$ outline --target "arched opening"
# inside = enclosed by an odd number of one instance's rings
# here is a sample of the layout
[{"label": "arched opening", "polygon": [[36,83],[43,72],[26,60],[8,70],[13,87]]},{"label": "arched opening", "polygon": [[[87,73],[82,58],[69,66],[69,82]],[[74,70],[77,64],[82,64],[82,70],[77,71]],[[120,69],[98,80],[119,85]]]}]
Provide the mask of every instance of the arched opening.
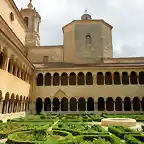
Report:
[{"label": "arched opening", "polygon": [[99,97],[98,100],[98,111],[104,111],[105,109],[105,105],[104,98],[103,97]]},{"label": "arched opening", "polygon": [[121,84],[121,80],[119,72],[114,72],[114,84],[116,85],[120,85]]},{"label": "arched opening", "polygon": [[70,100],[70,111],[77,111],[77,102],[76,98],[72,97]]},{"label": "arched opening", "polygon": [[134,97],[133,100],[133,110],[136,111],[140,111],[140,99],[138,97]]},{"label": "arched opening", "polygon": [[122,72],[122,84],[124,85],[128,85],[129,83],[129,77],[127,72]]},{"label": "arched opening", "polygon": [[12,93],[11,98],[9,102],[8,111],[8,113],[12,113],[14,108],[15,95],[13,94]]},{"label": "arched opening", "polygon": [[12,74],[15,75],[15,69],[16,69],[14,64],[13,66],[13,70]]},{"label": "arched opening", "polygon": [[48,98],[45,98],[44,105],[44,111],[51,111],[51,102],[50,98],[46,97]]},{"label": "arched opening", "polygon": [[86,35],[86,45],[88,45],[92,43],[91,36],[90,35]]},{"label": "arched opening", "polygon": [[68,111],[68,99],[64,97],[64,98],[61,99],[61,111]]},{"label": "arched opening", "polygon": [[129,97],[125,97],[124,102],[124,111],[131,111],[131,101]]},{"label": "arched opening", "polygon": [[[37,86],[43,86],[43,74],[41,73],[39,73],[37,77]],[[22,75],[22,74],[21,73],[21,75]]]},{"label": "arched opening", "polygon": [[93,77],[91,72],[88,72],[86,75],[86,85],[93,85]]},{"label": "arched opening", "polygon": [[130,78],[130,83],[133,84],[137,84],[138,83],[137,80],[137,73],[133,71],[132,73],[131,71]]},{"label": "arched opening", "polygon": [[89,97],[87,101],[87,111],[94,111],[94,99],[91,97]]},{"label": "arched opening", "polygon": [[6,114],[8,111],[8,109],[10,98],[8,91],[5,96],[5,100],[3,102],[2,114]]},{"label": "arched opening", "polygon": [[11,59],[9,59],[8,68],[8,72],[10,73],[11,72],[11,68],[12,64]]},{"label": "arched opening", "polygon": [[114,103],[112,97],[108,97],[106,101],[106,110],[109,111],[114,111]]},{"label": "arched opening", "polygon": [[77,81],[78,85],[85,85],[84,73],[80,72],[78,74]]},{"label": "arched opening", "polygon": [[86,109],[86,103],[84,98],[82,96],[80,99],[79,97],[78,104],[78,110],[81,111],[85,111]]},{"label": "arched opening", "polygon": [[3,67],[4,60],[4,56],[2,52],[0,54],[0,69],[4,68]]},{"label": "arched opening", "polygon": [[76,75],[73,71],[71,74],[70,72],[69,79],[69,85],[76,85]]},{"label": "arched opening", "polygon": [[58,73],[54,73],[53,78],[53,84],[54,86],[58,86],[60,84],[59,75]]},{"label": "arched opening", "polygon": [[144,84],[144,72],[142,71],[140,72],[139,73],[139,84]]},{"label": "arched opening", "polygon": [[115,101],[115,110],[118,111],[122,111],[122,99],[119,97],[117,97]]},{"label": "arched opening", "polygon": [[62,73],[61,78],[61,85],[68,85],[68,77],[67,73],[63,72],[65,73]]},{"label": "arched opening", "polygon": [[53,100],[53,111],[59,111],[59,107],[60,103],[58,98],[55,97]]},{"label": "arched opening", "polygon": [[105,84],[108,85],[112,85],[112,76],[110,72],[106,72],[105,75]]},{"label": "arched opening", "polygon": [[144,110],[144,98],[143,96],[141,103],[141,106],[143,112]]},{"label": "arched opening", "polygon": [[37,114],[40,114],[42,110],[43,106],[43,103],[41,98],[40,97],[36,99],[36,110]]},{"label": "arched opening", "polygon": [[46,73],[45,78],[45,86],[51,86],[51,74],[50,73]]},{"label": "arched opening", "polygon": [[104,85],[104,77],[102,72],[98,72],[97,75],[97,85]]},{"label": "arched opening", "polygon": [[25,17],[24,20],[25,23],[28,28],[29,18],[28,17]]}]

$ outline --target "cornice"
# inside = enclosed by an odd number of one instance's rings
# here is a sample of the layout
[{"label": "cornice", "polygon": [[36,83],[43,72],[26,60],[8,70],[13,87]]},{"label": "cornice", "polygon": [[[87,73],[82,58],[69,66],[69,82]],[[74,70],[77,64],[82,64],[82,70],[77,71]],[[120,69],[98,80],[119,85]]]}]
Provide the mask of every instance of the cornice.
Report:
[{"label": "cornice", "polygon": [[110,28],[111,30],[113,27],[102,19],[98,19],[96,20],[74,20],[66,25],[62,28],[62,29],[64,33],[64,29],[68,27],[73,25],[74,24],[88,23],[93,23],[100,22],[104,24]]}]

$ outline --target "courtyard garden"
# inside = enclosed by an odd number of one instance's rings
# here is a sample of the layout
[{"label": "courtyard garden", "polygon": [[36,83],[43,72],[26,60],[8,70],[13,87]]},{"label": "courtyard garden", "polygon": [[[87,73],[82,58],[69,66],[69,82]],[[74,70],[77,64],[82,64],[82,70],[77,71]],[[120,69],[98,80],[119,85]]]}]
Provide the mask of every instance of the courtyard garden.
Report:
[{"label": "courtyard garden", "polygon": [[[8,120],[6,124],[1,121],[0,126],[0,139],[7,139],[6,143],[11,144],[144,144],[144,128],[143,124],[144,120],[144,116],[142,114],[132,115],[114,115],[102,114],[101,116],[93,115],[47,115],[41,114],[39,115],[31,115],[24,118],[23,118]],[[132,118],[136,119],[142,130],[138,130],[136,126],[135,128],[120,126],[115,126],[111,125],[107,127],[101,126],[100,122],[104,118],[115,118],[113,117],[126,118]]]}]

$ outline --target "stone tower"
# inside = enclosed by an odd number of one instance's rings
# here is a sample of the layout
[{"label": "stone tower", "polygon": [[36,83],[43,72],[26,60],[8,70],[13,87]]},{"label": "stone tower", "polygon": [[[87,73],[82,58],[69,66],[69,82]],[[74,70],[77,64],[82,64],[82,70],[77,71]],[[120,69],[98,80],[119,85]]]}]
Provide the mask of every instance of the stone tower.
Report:
[{"label": "stone tower", "polygon": [[113,54],[112,45],[112,26],[107,23],[103,20],[99,19],[92,19],[91,15],[87,13],[87,11],[85,11],[85,13],[81,16],[81,20],[75,20],[63,27],[64,37],[64,60],[65,62],[84,63],[101,63],[103,58],[111,58]]},{"label": "stone tower", "polygon": [[22,16],[26,25],[27,25],[27,29],[28,28],[26,32],[26,46],[39,46],[40,44],[39,25],[40,27],[41,18],[39,14],[36,10],[34,7],[33,9],[32,0],[30,0],[29,4],[28,4],[27,8],[23,9],[20,10]]}]

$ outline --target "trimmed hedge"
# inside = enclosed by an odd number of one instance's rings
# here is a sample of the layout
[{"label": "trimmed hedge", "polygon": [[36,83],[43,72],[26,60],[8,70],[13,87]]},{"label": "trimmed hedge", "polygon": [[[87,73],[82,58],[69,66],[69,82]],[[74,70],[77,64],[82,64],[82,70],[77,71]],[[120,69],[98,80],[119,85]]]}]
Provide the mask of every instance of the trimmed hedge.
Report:
[{"label": "trimmed hedge", "polygon": [[[43,138],[42,139],[44,140],[34,140],[36,141],[29,140],[26,138],[25,140],[24,136],[25,134],[29,136],[34,136],[34,135],[33,131],[18,132],[11,134],[8,136],[8,140],[7,143],[10,144],[36,144],[40,143],[42,144],[46,141],[50,141],[49,138],[49,136],[54,134],[55,135],[59,135],[65,137],[63,140],[55,140],[55,142],[56,142],[60,143],[58,142],[64,143],[64,142],[69,140],[72,141],[72,135],[68,132],[55,130],[53,131],[52,132],[52,133],[47,133],[46,135],[44,134],[42,133]],[[39,132],[37,135],[40,136]],[[42,131],[45,132],[45,130]],[[48,137],[46,136],[48,134]],[[19,139],[22,138],[24,139]]]}]

